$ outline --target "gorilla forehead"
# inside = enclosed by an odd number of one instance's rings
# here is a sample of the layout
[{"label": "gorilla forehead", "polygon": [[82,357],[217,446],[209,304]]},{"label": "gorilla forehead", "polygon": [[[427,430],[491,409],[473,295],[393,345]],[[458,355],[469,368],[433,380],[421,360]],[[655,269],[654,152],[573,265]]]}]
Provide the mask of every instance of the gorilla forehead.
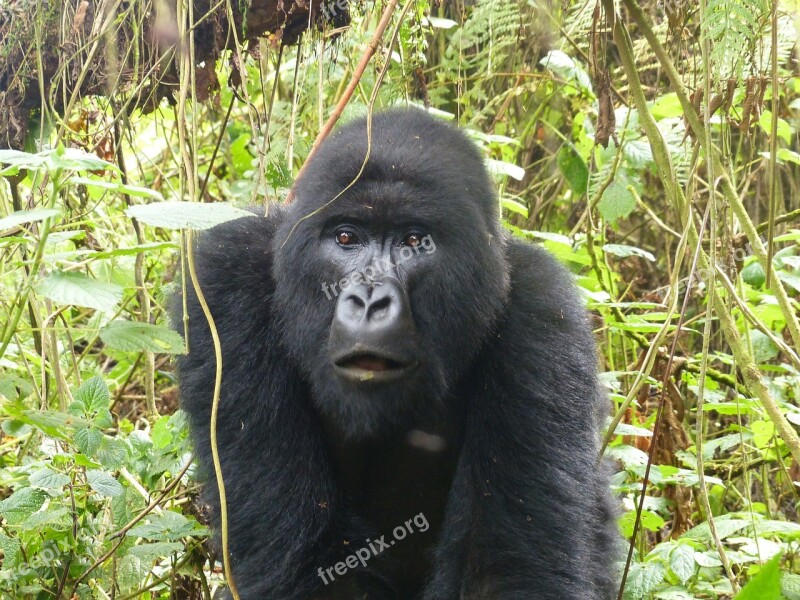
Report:
[{"label": "gorilla forehead", "polygon": [[[375,114],[372,118],[370,142],[367,118],[358,119],[340,128],[322,144],[295,186],[296,200],[292,208],[299,217],[337,198],[325,211],[327,218],[339,211],[350,212],[364,207],[373,212],[371,219],[383,217],[391,221],[403,217],[398,211],[410,212],[418,218],[451,217],[462,211],[475,212],[472,217],[478,217],[489,230],[494,231],[499,214],[493,186],[488,176],[479,149],[458,129],[417,109],[397,109]],[[362,164],[368,152],[369,158],[360,175]],[[396,206],[399,199],[403,201],[400,207]]]}]

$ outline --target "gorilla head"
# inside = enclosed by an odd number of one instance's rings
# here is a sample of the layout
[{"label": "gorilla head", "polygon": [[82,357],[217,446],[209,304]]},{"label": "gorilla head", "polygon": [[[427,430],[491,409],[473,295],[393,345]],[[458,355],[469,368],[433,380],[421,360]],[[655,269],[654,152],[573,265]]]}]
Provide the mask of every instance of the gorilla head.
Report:
[{"label": "gorilla head", "polygon": [[323,143],[295,187],[296,198],[275,238],[276,311],[293,356],[311,382],[318,408],[348,435],[358,437],[401,427],[423,414],[431,414],[480,347],[494,324],[507,295],[508,271],[499,224],[498,203],[479,152],[455,128],[413,109],[375,115],[370,126],[366,118],[345,126]]}]

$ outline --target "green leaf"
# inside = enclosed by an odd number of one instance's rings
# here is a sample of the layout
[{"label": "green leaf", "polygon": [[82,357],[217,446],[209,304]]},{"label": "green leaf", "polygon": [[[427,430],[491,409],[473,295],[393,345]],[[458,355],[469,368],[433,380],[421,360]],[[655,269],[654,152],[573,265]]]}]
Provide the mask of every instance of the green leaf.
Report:
[{"label": "green leaf", "polygon": [[[792,141],[792,126],[785,120],[779,117],[777,132],[778,137],[783,140],[786,144],[791,145]],[[772,121],[772,112],[768,110],[764,110],[758,122],[759,126],[764,130],[767,135],[771,135]]]},{"label": "green leaf", "polygon": [[88,427],[75,432],[74,439],[74,443],[80,452],[88,456],[93,456],[97,451],[102,443],[104,436],[100,431],[92,427]]},{"label": "green leaf", "polygon": [[677,545],[670,555],[670,567],[673,572],[678,578],[682,584],[686,584],[688,580],[694,576],[697,566],[694,556],[696,551],[689,544],[683,543]]},{"label": "green leaf", "polygon": [[116,469],[121,467],[127,456],[127,447],[122,440],[106,436],[103,436],[102,443],[99,449],[96,453],[96,457],[105,468],[110,469]]},{"label": "green leaf", "polygon": [[749,335],[753,349],[754,360],[761,365],[778,356],[780,352],[778,348],[770,337],[758,330],[751,330]]},{"label": "green leaf", "polygon": [[[640,523],[641,527],[650,531],[659,531],[665,524],[664,519],[656,513],[648,510],[642,510]],[[636,516],[636,510],[632,510],[625,513],[619,520],[619,525],[625,537],[630,537],[633,533]]]},{"label": "green leaf", "polygon": [[449,29],[458,25],[457,22],[450,19],[443,18],[431,16],[427,16],[426,19],[432,28],[439,29]]},{"label": "green leaf", "polygon": [[30,487],[26,487],[17,490],[11,496],[0,502],[0,515],[4,517],[10,524],[18,524],[41,508],[48,496],[44,491]]},{"label": "green leaf", "polygon": [[486,165],[489,172],[495,175],[504,176],[508,176],[519,181],[523,179],[525,175],[525,170],[522,168],[512,163],[490,159],[486,161]]},{"label": "green leaf", "polygon": [[102,282],[92,279],[81,273],[56,271],[47,276],[36,285],[36,291],[58,304],[67,304],[91,308],[104,312],[113,312],[122,298],[124,289],[120,286],[112,283]]},{"label": "green leaf", "polygon": [[572,190],[576,195],[581,196],[586,192],[588,186],[589,172],[585,162],[571,144],[564,143],[559,150],[557,157],[557,163],[560,170]]},{"label": "green leaf", "polygon": [[223,223],[245,217],[255,217],[256,215],[248,211],[240,209],[225,203],[205,203],[172,201],[132,206],[125,210],[126,215],[149,225],[169,229],[182,229],[189,228],[201,230],[210,228]]},{"label": "green leaf", "polygon": [[47,156],[48,162],[48,169],[53,170],[99,171],[105,170],[119,171],[117,166],[107,161],[101,159],[94,154],[78,148],[68,148],[61,147],[42,153]]},{"label": "green leaf", "polygon": [[592,93],[591,79],[584,69],[570,57],[564,53],[558,50],[551,50],[545,57],[541,59],[539,64],[559,75],[564,79],[575,83],[579,89]]},{"label": "green leaf", "polygon": [[75,401],[81,404],[85,409],[87,414],[91,415],[103,409],[107,409],[110,401],[110,392],[103,378],[98,376],[95,376],[83,382],[79,388],[75,391],[74,397]]},{"label": "green leaf", "polygon": [[[751,522],[747,520],[722,518],[717,518],[715,521],[716,530],[720,539],[724,539],[736,533],[749,526]],[[709,542],[712,540],[709,527],[708,522],[703,522],[685,533],[683,537],[690,539]]]},{"label": "green leaf", "polygon": [[675,117],[679,117],[683,115],[683,109],[676,93],[661,94],[651,105],[651,114],[657,121],[665,118]]},{"label": "green leaf", "polygon": [[654,255],[649,252],[633,246],[620,244],[607,244],[603,246],[603,250],[608,253],[621,257],[625,257],[636,256],[644,258],[652,262],[656,261]]},{"label": "green leaf", "polygon": [[781,574],[779,569],[780,555],[777,555],[761,567],[757,575],[750,580],[735,598],[735,600],[778,600],[782,597],[781,592],[781,582],[780,578]]},{"label": "green leaf", "polygon": [[644,598],[658,587],[663,582],[667,569],[663,564],[657,561],[642,563],[635,563],[631,565],[623,597],[627,600],[638,600]]},{"label": "green leaf", "polygon": [[627,141],[622,147],[628,166],[636,170],[641,170],[650,165],[654,162],[650,145],[646,139]]},{"label": "green leaf", "polygon": [[49,436],[63,440],[69,440],[69,435],[76,426],[88,426],[89,422],[73,415],[56,411],[42,411],[26,409],[19,403],[7,403],[4,408],[9,415],[22,422],[37,428]]},{"label": "green leaf", "polygon": [[753,261],[743,268],[741,272],[742,279],[747,283],[756,289],[760,289],[765,283],[765,273],[762,267],[758,261]]},{"label": "green leaf", "polygon": [[510,198],[504,196],[501,199],[501,206],[511,212],[519,214],[526,218],[528,217],[528,210],[526,206]]},{"label": "green leaf", "polygon": [[774,425],[771,421],[761,420],[752,422],[750,427],[753,434],[753,441],[756,446],[761,449],[766,449],[772,447],[772,441],[775,435],[775,429]]},{"label": "green leaf", "polygon": [[761,537],[774,535],[789,540],[795,539],[800,541],[800,524],[788,521],[782,521],[767,519],[755,521],[754,527],[756,534]]},{"label": "green leaf", "polygon": [[160,515],[151,515],[148,519],[148,523],[135,526],[128,531],[127,535],[131,537],[142,537],[150,539],[168,541],[176,541],[193,533],[194,527],[194,523],[185,516],[179,513],[172,511],[166,511]]},{"label": "green leaf", "polygon": [[98,179],[79,177],[75,176],[68,179],[68,183],[82,185],[99,188],[103,190],[113,191],[130,196],[153,198],[159,200],[163,200],[163,196],[159,192],[146,188],[137,186],[127,185],[120,182],[115,182]]},{"label": "green leaf", "polygon": [[[781,582],[781,591],[786,600],[800,600],[800,574],[784,573],[783,572]],[[0,547],[2,547],[2,542],[0,539]]]},{"label": "green leaf", "polygon": [[133,590],[139,587],[144,579],[150,571],[150,566],[143,564],[140,558],[131,554],[127,554],[120,559],[117,569],[116,579],[121,589],[125,591]]},{"label": "green leaf", "polygon": [[10,537],[1,532],[0,533],[0,548],[3,552],[3,567],[6,569],[14,569],[19,566],[22,559],[21,546],[19,539]]},{"label": "green leaf", "polygon": [[29,481],[31,486],[44,489],[57,491],[69,484],[71,480],[68,476],[62,473],[58,473],[48,468],[44,468],[34,471],[29,477]]},{"label": "green leaf", "polygon": [[115,478],[105,471],[96,470],[88,470],[86,474],[88,483],[93,490],[102,495],[108,497],[113,497],[121,495],[124,491],[123,487]]},{"label": "green leaf", "polygon": [[131,547],[128,551],[129,555],[135,556],[145,563],[152,565],[155,561],[173,554],[182,551],[184,547],[180,542],[155,542],[153,543],[146,543],[136,546]]},{"label": "green leaf", "polygon": [[100,331],[100,337],[110,347],[124,351],[150,351],[158,353],[175,354],[184,354],[186,350],[182,337],[176,332],[166,327],[147,323],[117,320],[110,323],[107,327]]},{"label": "green leaf", "polygon": [[16,174],[21,169],[30,169],[35,170],[42,166],[46,161],[45,157],[43,156],[10,149],[0,149],[0,164],[6,164],[11,166],[4,169],[0,169],[0,176],[10,174]]},{"label": "green leaf", "polygon": [[71,512],[64,506],[50,505],[45,510],[41,510],[32,514],[19,525],[22,530],[40,533],[43,528],[64,530],[72,524]]},{"label": "green leaf", "polygon": [[605,189],[601,198],[597,205],[603,218],[613,223],[618,219],[627,217],[636,208],[636,199],[629,189],[626,181],[616,179]]},{"label": "green leaf", "polygon": [[12,228],[23,224],[42,221],[48,218],[59,216],[62,211],[55,209],[39,208],[37,209],[16,211],[5,217],[0,220],[0,231]]}]

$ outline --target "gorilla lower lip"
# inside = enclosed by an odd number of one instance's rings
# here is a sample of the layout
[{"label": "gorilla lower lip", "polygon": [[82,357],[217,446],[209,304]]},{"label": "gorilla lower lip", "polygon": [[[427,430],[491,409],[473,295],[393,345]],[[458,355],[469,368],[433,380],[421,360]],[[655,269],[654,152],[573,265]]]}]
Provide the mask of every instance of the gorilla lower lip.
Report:
[{"label": "gorilla lower lip", "polygon": [[360,382],[369,381],[384,381],[399,378],[407,372],[410,365],[402,363],[398,360],[375,354],[365,354],[349,355],[335,362],[335,368],[338,373],[348,379]]}]

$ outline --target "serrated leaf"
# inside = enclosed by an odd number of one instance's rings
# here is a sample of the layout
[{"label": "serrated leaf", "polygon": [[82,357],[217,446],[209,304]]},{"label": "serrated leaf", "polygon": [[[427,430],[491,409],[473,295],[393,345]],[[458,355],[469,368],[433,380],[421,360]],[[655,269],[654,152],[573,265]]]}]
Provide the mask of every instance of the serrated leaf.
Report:
[{"label": "serrated leaf", "polygon": [[59,216],[62,212],[56,209],[39,208],[37,209],[17,211],[7,216],[0,219],[0,230],[10,229],[19,225],[29,223],[42,221],[48,218]]},{"label": "serrated leaf", "polygon": [[172,201],[132,206],[125,210],[126,215],[149,225],[169,229],[184,229],[188,228],[201,230],[210,228],[223,223],[245,217],[254,217],[254,214],[225,203],[205,203]]},{"label": "serrated leaf", "polygon": [[29,487],[19,489],[6,499],[0,502],[0,516],[2,516],[7,520],[9,524],[18,524],[35,512],[39,510],[44,503],[48,496],[45,491]]},{"label": "serrated leaf", "polygon": [[3,552],[3,567],[7,569],[14,569],[18,566],[23,557],[21,551],[21,544],[19,539],[10,537],[1,532],[0,533],[0,548]]},{"label": "serrated leaf", "polygon": [[[719,518],[714,521],[719,539],[724,539],[745,528],[750,525],[750,521],[739,519],[731,519]],[[685,533],[683,537],[700,541],[711,541],[711,536],[709,526],[707,522],[703,522]]]},{"label": "serrated leaf", "polygon": [[670,567],[673,572],[684,585],[694,576],[696,570],[697,564],[695,560],[695,550],[687,544],[678,544],[670,555]]},{"label": "serrated leaf", "polygon": [[149,565],[144,565],[139,557],[131,554],[128,554],[120,558],[116,573],[116,580],[122,590],[127,591],[137,589],[150,570]]},{"label": "serrated leaf", "polygon": [[69,436],[75,427],[84,427],[90,425],[87,421],[73,415],[55,411],[42,411],[26,409],[17,403],[12,404],[8,403],[5,407],[6,412],[11,416],[22,422],[35,427],[43,432],[47,435],[62,440],[69,440]]},{"label": "serrated leaf", "polygon": [[74,442],[80,452],[88,456],[93,456],[103,442],[103,433],[93,427],[89,427],[75,431]]},{"label": "serrated leaf", "polygon": [[177,552],[181,552],[184,548],[183,544],[176,542],[154,542],[152,543],[146,543],[132,547],[128,550],[128,554],[138,557],[143,563],[152,564],[157,560],[171,555]]},{"label": "serrated leaf", "polygon": [[796,539],[800,539],[800,524],[789,521],[781,521],[769,519],[755,521],[754,526],[755,532],[759,537],[776,535],[787,540]]},{"label": "serrated leaf", "polygon": [[[787,573],[783,573],[781,580],[781,592],[786,600],[800,600],[800,574]],[[0,546],[3,544],[0,541]]]},{"label": "serrated leaf", "polygon": [[640,170],[653,163],[652,151],[649,142],[645,139],[640,140],[627,141],[622,147],[628,165],[635,170]]},{"label": "serrated leaf", "polygon": [[618,219],[627,217],[636,208],[636,201],[635,197],[628,188],[627,184],[623,181],[615,180],[605,189],[601,198],[598,204],[598,208],[604,219],[613,223]]},{"label": "serrated leaf", "polygon": [[46,510],[41,510],[32,514],[19,525],[20,529],[27,531],[36,531],[41,532],[42,528],[59,529],[64,529],[72,525],[72,521],[70,511],[64,506],[55,506],[50,505]]},{"label": "serrated leaf", "polygon": [[644,598],[663,582],[664,577],[666,574],[666,568],[661,562],[653,561],[654,562],[638,563],[632,564],[629,573],[625,589],[624,598],[632,600],[638,600]]},{"label": "serrated leaf", "polygon": [[102,444],[96,453],[96,457],[105,468],[110,469],[117,469],[122,465],[127,455],[127,448],[125,444],[122,440],[117,439],[106,436],[103,436]]},{"label": "serrated leaf", "polygon": [[114,497],[120,495],[124,492],[124,488],[115,478],[105,471],[96,470],[88,470],[86,474],[88,483],[93,490],[102,495],[108,497]]},{"label": "serrated leaf", "polygon": [[74,394],[75,401],[80,403],[85,407],[87,414],[93,414],[102,409],[107,409],[110,401],[110,392],[103,378],[99,376],[94,376],[81,384]]},{"label": "serrated leaf", "polygon": [[67,475],[53,471],[48,468],[42,468],[32,473],[29,477],[30,486],[51,490],[60,490],[65,486],[69,484],[71,480]]},{"label": "serrated leaf", "polygon": [[104,312],[113,312],[122,298],[124,289],[120,286],[112,283],[97,281],[81,273],[56,271],[47,276],[36,285],[36,291],[51,300],[59,304],[66,304],[92,308]]},{"label": "serrated leaf", "polygon": [[100,337],[107,345],[118,350],[127,351],[147,351],[170,354],[181,354],[187,352],[181,335],[167,327],[146,323],[116,320],[100,331]]},{"label": "serrated leaf", "polygon": [[203,528],[195,528],[196,523],[190,520],[185,516],[179,513],[172,511],[166,511],[160,515],[151,515],[148,519],[148,523],[135,526],[128,531],[127,535],[133,537],[142,537],[150,539],[166,541],[176,541],[182,538],[195,533],[204,532]]},{"label": "serrated leaf", "polygon": [[781,575],[779,567],[781,555],[777,555],[761,567],[759,571],[745,586],[735,598],[735,600],[758,600],[777,599],[781,598]]}]

